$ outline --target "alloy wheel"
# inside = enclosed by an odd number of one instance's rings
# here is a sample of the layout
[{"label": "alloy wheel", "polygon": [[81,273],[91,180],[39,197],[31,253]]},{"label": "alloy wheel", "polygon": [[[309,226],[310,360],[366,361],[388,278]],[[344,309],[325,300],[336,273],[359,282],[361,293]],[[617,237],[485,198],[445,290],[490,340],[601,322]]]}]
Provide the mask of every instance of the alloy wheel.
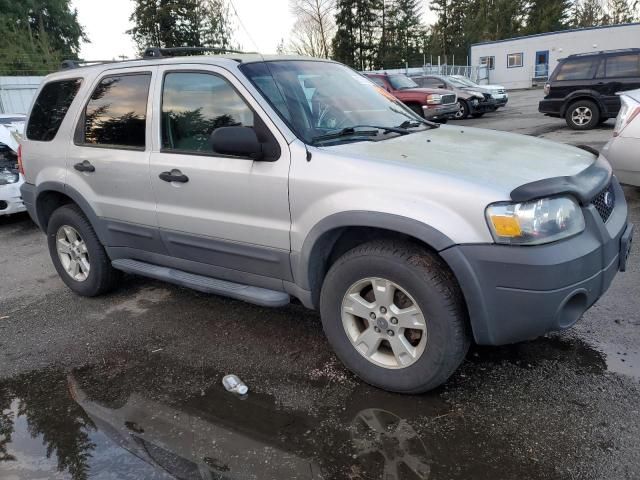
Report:
[{"label": "alloy wheel", "polygon": [[583,126],[587,124],[592,120],[593,114],[592,110],[588,107],[582,106],[573,110],[571,117],[573,123],[579,126]]},{"label": "alloy wheel", "polygon": [[356,350],[371,363],[384,368],[395,369],[405,368],[415,363],[424,353],[427,341],[427,328],[423,313],[411,295],[400,286],[390,280],[372,277],[358,281],[349,288],[342,301],[341,312],[343,326],[348,338]]},{"label": "alloy wheel", "polygon": [[66,273],[75,281],[82,282],[88,278],[90,270],[90,264],[87,246],[85,242],[75,228],[67,225],[63,225],[58,230],[56,236],[56,250],[60,261]]}]

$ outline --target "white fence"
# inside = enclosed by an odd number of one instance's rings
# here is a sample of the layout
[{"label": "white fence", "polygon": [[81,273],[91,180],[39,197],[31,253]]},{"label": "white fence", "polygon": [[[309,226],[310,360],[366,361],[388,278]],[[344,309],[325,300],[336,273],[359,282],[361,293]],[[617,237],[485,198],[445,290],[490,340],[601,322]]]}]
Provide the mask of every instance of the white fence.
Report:
[{"label": "white fence", "polygon": [[33,98],[43,78],[38,76],[30,77],[29,76],[23,77],[0,76],[0,113],[11,113],[9,114],[19,113],[26,114],[29,108]]}]

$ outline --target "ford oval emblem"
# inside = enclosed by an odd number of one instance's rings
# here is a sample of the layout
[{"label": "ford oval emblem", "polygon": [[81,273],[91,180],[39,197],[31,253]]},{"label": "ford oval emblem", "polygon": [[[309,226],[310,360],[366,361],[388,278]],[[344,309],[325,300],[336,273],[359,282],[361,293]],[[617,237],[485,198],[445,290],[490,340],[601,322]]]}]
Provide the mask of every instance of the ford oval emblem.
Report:
[{"label": "ford oval emblem", "polygon": [[605,205],[607,208],[611,208],[613,205],[613,194],[612,196],[611,192],[607,191],[604,196],[603,200]]}]

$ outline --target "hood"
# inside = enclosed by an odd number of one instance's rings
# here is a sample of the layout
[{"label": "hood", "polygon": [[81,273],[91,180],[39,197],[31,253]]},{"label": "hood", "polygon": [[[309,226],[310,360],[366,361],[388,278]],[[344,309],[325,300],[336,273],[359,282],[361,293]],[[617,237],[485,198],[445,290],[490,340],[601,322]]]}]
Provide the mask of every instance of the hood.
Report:
[{"label": "hood", "polygon": [[23,132],[24,128],[24,122],[17,122],[4,125],[0,125],[0,144],[4,144],[12,150],[17,153],[18,148],[21,136]]},{"label": "hood", "polygon": [[524,135],[475,128],[451,126],[437,128],[378,142],[360,142],[329,147],[333,153],[370,161],[392,163],[428,174],[450,177],[497,191],[507,200],[512,190],[524,184],[548,178],[575,175],[595,162],[596,156],[578,148]]},{"label": "hood", "polygon": [[397,92],[422,93],[427,94],[442,94],[440,95],[454,94],[454,92],[450,90],[438,88],[433,88],[418,87],[414,88],[409,88],[405,89],[397,90]]},{"label": "hood", "polygon": [[499,85],[495,85],[491,84],[492,85],[481,85],[481,88],[491,91],[504,90],[506,90],[507,89],[503,86]]}]

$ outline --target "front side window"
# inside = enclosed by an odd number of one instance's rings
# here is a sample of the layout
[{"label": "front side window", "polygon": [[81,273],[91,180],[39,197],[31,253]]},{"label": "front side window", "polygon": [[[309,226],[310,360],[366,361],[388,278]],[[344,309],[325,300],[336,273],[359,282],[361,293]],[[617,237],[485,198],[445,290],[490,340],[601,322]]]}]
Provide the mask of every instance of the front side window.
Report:
[{"label": "front side window", "polygon": [[508,54],[507,61],[507,67],[510,68],[522,67],[523,65],[523,54],[521,53],[511,53],[513,54]]},{"label": "front side window", "polygon": [[590,58],[582,58],[566,60],[558,66],[554,80],[562,81],[563,80],[585,80],[592,79],[596,72],[599,61],[595,56]]},{"label": "front side window", "polygon": [[608,57],[606,61],[606,78],[621,77],[640,77],[640,55],[636,54],[627,54],[623,55],[620,55]]},{"label": "front side window", "polygon": [[80,143],[88,145],[144,149],[145,145],[147,101],[151,74],[127,74],[108,76],[103,78],[94,91],[86,107],[83,120],[84,128]]},{"label": "front side window", "polygon": [[[248,63],[241,65],[240,69],[279,113],[299,138],[308,143],[315,143],[320,136],[337,130],[364,125],[391,127],[400,125],[407,121],[416,122],[417,118],[396,98],[353,70],[343,65],[330,62],[296,60]],[[348,139],[340,138],[340,142],[362,141],[355,136]],[[264,89],[264,85],[278,87]]]},{"label": "front side window", "polygon": [[[207,73],[176,72],[165,75],[162,97],[162,147],[164,151],[178,151],[212,153],[209,141],[211,134],[219,127],[239,126],[254,127],[254,113],[228,81],[216,75]],[[272,83],[264,82],[261,86],[276,95],[277,91]]]},{"label": "front side window", "polygon": [[80,79],[65,80],[49,82],[42,89],[35,102],[30,115],[26,132],[28,139],[39,141],[50,141],[54,139],[65,116],[80,87],[82,80]]}]

